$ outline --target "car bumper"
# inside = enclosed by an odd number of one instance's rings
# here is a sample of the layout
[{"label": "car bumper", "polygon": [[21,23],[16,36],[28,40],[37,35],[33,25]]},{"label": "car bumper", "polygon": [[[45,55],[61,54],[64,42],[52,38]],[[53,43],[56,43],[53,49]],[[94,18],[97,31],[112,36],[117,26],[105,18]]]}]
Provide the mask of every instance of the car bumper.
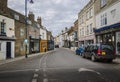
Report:
[{"label": "car bumper", "polygon": [[117,57],[114,55],[110,56],[108,55],[106,56],[96,56],[97,59],[115,59]]}]

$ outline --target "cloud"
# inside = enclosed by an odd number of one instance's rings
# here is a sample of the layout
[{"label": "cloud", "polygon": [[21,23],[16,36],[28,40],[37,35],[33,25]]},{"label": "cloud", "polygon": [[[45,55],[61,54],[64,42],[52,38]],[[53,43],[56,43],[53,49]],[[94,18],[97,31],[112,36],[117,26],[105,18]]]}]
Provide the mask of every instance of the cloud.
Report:
[{"label": "cloud", "polygon": [[[72,26],[74,22],[77,18],[77,16],[80,11],[80,9],[81,9],[87,4],[89,0],[32,0],[35,2],[32,4],[28,3],[28,13],[29,11],[33,11],[34,15],[35,13],[36,20],[38,16],[41,16],[42,18],[43,24],[47,29],[52,31],[54,35],[56,35],[61,32],[61,29],[62,31],[65,27],[69,27],[68,28]],[[18,11],[24,14],[24,0],[8,0],[9,2],[9,7]]]}]

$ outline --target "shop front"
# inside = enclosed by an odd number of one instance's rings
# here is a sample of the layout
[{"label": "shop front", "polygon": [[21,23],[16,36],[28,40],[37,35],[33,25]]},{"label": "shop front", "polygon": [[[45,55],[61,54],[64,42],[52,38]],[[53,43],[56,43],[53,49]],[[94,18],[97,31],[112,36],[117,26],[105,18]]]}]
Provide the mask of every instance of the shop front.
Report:
[{"label": "shop front", "polygon": [[46,52],[48,49],[48,41],[46,40],[40,40],[40,52]]},{"label": "shop front", "polygon": [[48,40],[48,52],[50,50],[54,50],[54,41],[52,40]]},{"label": "shop front", "polygon": [[108,26],[97,29],[94,30],[96,37],[96,42],[99,43],[101,42],[106,43],[111,43],[115,46],[116,50],[116,54],[120,55],[120,23],[118,23]]},{"label": "shop front", "polygon": [[29,51],[30,55],[32,53],[38,53],[39,51],[39,39],[31,38],[30,38]]}]

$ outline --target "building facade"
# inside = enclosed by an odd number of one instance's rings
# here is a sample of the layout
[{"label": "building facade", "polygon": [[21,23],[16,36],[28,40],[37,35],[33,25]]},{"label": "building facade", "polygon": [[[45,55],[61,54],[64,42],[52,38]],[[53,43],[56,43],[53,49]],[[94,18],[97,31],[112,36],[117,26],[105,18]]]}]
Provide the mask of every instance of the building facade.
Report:
[{"label": "building facade", "polygon": [[15,34],[15,29],[14,22],[15,24],[14,19],[12,19],[2,15],[0,15],[0,60],[4,60],[8,58],[14,58],[15,56],[15,52],[14,54],[15,49],[14,45],[15,47],[15,39],[16,41]]},{"label": "building facade", "polygon": [[41,25],[40,30],[40,39],[41,37],[40,44],[40,52],[46,52],[48,50],[48,46],[47,35],[47,31],[45,27]]},{"label": "building facade", "polygon": [[49,50],[47,51],[54,50],[54,37],[53,37],[51,32],[49,31],[47,31],[47,35],[48,47],[47,49]]},{"label": "building facade", "polygon": [[95,35],[93,31],[93,28],[95,28],[95,4],[94,6],[95,0],[90,0],[88,4],[78,13],[78,34],[79,46],[83,44],[87,45],[88,44],[95,43],[96,42],[95,39]]},{"label": "building facade", "polygon": [[[40,42],[39,44],[40,38],[40,23],[39,25],[38,21],[35,21],[35,17],[33,13],[34,12],[29,12],[28,17],[29,21],[28,30],[29,44],[29,52],[30,54],[35,53],[41,52],[40,51]],[[36,19],[39,20],[39,19],[40,18]]]},{"label": "building facade", "polygon": [[96,29],[94,30],[95,32],[97,43],[101,42],[105,42],[109,43],[108,42],[113,44],[114,46],[115,44],[116,50],[116,54],[120,54],[120,8],[119,10],[120,5],[120,1],[118,0],[103,0],[105,1],[101,0],[96,0],[95,4],[97,9],[96,12],[97,10],[96,15]]}]

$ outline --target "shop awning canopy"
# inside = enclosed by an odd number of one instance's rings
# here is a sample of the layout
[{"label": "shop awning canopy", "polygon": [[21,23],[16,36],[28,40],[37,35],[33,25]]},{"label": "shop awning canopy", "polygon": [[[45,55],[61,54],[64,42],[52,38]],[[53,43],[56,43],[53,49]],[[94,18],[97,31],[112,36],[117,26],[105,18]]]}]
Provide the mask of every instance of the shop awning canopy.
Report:
[{"label": "shop awning canopy", "polygon": [[116,28],[120,26],[120,23],[118,23],[108,26],[103,27],[98,29],[94,29],[95,34],[96,33],[99,32],[113,28]]}]

